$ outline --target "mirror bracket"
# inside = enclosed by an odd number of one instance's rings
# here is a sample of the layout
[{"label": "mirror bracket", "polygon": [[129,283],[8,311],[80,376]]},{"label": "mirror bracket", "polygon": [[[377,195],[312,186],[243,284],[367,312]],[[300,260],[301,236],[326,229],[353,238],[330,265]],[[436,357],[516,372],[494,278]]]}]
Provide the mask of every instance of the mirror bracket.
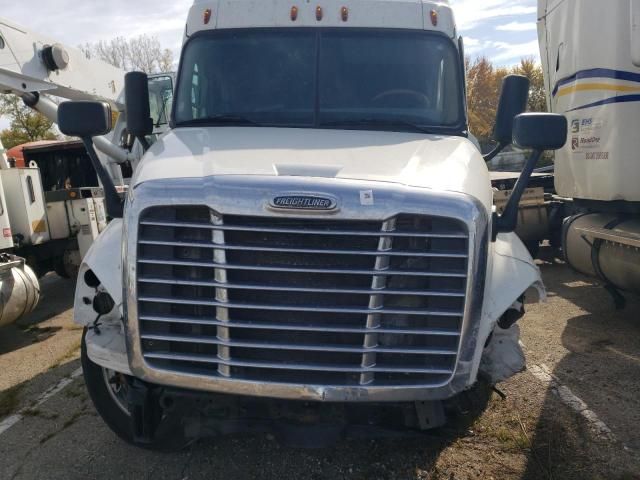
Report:
[{"label": "mirror bracket", "polygon": [[483,158],[487,163],[497,156],[502,150],[508,146],[508,145],[501,142],[499,142],[493,150],[492,150],[488,153],[484,155],[483,154]]},{"label": "mirror bracket", "polygon": [[544,151],[537,149],[531,153],[526,162],[523,170],[518,178],[501,216],[494,212],[492,235],[492,241],[496,240],[498,233],[509,233],[514,231],[517,225],[519,204],[524,193],[528,185],[533,172]]},{"label": "mirror bracket", "polygon": [[112,179],[100,161],[96,151],[91,137],[82,137],[81,139],[84,145],[90,159],[93,167],[97,174],[104,188],[105,200],[105,204],[107,215],[112,218],[123,218],[123,204],[116,189]]}]

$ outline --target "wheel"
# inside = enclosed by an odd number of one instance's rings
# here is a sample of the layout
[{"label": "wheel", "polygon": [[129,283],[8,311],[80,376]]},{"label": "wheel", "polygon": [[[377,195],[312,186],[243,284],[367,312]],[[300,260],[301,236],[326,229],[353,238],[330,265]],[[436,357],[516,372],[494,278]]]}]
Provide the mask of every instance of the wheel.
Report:
[{"label": "wheel", "polygon": [[97,411],[103,420],[112,431],[127,443],[147,449],[165,451],[175,451],[184,448],[188,443],[183,434],[176,429],[166,430],[150,443],[135,442],[133,431],[133,423],[128,408],[128,396],[129,382],[126,375],[102,367],[92,362],[87,353],[86,342],[87,327],[83,333],[81,347],[81,363],[86,386],[90,397]]},{"label": "wheel", "polygon": [[[127,408],[126,395],[126,379],[113,376],[110,371],[92,362],[87,354],[86,339],[87,328],[84,328],[81,347],[81,363],[86,386],[90,397],[98,413],[113,432],[128,443],[134,443],[130,415]],[[125,380],[124,384],[115,382],[117,380]]]},{"label": "wheel", "polygon": [[61,257],[54,259],[54,270],[61,278],[68,279],[76,279],[82,259],[79,250],[67,248]]}]

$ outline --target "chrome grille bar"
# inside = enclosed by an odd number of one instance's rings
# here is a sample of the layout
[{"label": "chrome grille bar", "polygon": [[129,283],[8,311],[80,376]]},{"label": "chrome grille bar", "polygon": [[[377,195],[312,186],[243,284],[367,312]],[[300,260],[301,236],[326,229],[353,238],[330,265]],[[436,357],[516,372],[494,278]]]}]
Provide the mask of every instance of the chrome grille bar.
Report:
[{"label": "chrome grille bar", "polygon": [[[179,228],[192,228],[231,231],[293,234],[304,235],[320,235],[343,236],[371,236],[376,237],[380,236],[380,231],[338,230],[306,229],[302,230],[286,228],[273,228],[242,226],[242,227],[227,225],[214,225],[203,223],[179,222],[171,222],[152,220],[144,220],[139,223],[144,226],[153,226]],[[395,237],[428,238],[449,239],[468,239],[468,234],[450,232],[442,233],[419,233],[397,232],[391,232],[384,235]]]},{"label": "chrome grille bar", "polygon": [[[321,288],[290,286],[285,287],[274,285],[260,285],[244,284],[244,285],[228,283],[222,284],[214,282],[190,280],[159,278],[140,276],[137,282],[146,283],[172,285],[198,286],[209,287],[222,287],[228,289],[253,290],[266,290],[292,292],[319,293],[352,294],[372,295],[379,292],[373,289],[331,288]],[[414,290],[396,290],[385,288],[382,294],[387,295],[428,296],[441,297],[449,297],[462,298],[466,295],[461,292],[429,290],[422,291]]]},{"label": "chrome grille bar", "polygon": [[[353,250],[345,250],[333,249],[329,250],[317,249],[302,249],[284,248],[231,245],[216,245],[212,243],[200,242],[185,242],[171,241],[149,240],[142,240],[140,244],[151,245],[180,247],[195,248],[208,248],[224,250],[246,250],[260,252],[271,252],[294,253],[308,254],[351,255],[379,256],[379,251]],[[454,253],[447,253],[400,251],[388,251],[386,256],[405,257],[446,258],[467,258],[468,254]]]},{"label": "chrome grille bar", "polygon": [[[217,351],[217,356],[222,362],[218,364],[218,373],[224,377],[230,377],[230,370],[229,365],[224,363],[224,360],[228,362],[231,358],[230,348],[226,343],[230,341],[230,329],[225,325],[230,323],[229,310],[226,305],[229,303],[228,290],[223,287],[217,286],[215,289],[215,297],[216,317],[220,323],[217,327],[217,336],[223,343],[218,344]],[[214,272],[214,277],[217,284],[222,285],[227,284],[227,271],[223,268],[216,268]],[[222,249],[214,249],[213,255],[214,262],[218,265],[224,266],[226,263],[226,251]],[[216,245],[224,245],[225,241],[224,236],[224,231],[220,230],[212,230],[212,242]],[[212,211],[211,214],[211,222],[215,225],[223,225],[223,217]]]},{"label": "chrome grille bar", "polygon": [[[138,259],[138,263],[149,264],[200,267],[207,268],[231,270],[265,271],[278,272],[311,273],[315,273],[355,275],[372,275],[379,274],[380,271],[373,270],[351,269],[340,269],[330,268],[326,269],[318,268],[298,268],[282,267],[260,266],[236,265],[212,262],[173,260],[143,258]],[[466,278],[466,273],[444,272],[401,271],[390,270],[386,270],[383,275],[390,276],[411,276],[434,277]]]},{"label": "chrome grille bar", "polygon": [[[383,308],[383,295],[377,293],[371,295],[369,301],[369,310],[377,310],[374,312],[369,312],[367,316],[366,325],[368,332],[364,337],[364,342],[363,347],[369,350],[363,354],[361,365],[363,369],[370,369],[375,366],[376,360],[376,354],[375,350],[371,350],[376,348],[378,343],[378,332],[374,330],[380,327],[381,317],[381,312]],[[390,265],[388,253],[392,248],[392,237],[382,236],[379,241],[378,250],[379,254],[376,258],[375,271],[383,271],[388,270]],[[384,290],[387,282],[387,277],[383,275],[374,275],[372,281],[371,289],[375,291],[380,292]],[[360,384],[365,385],[374,382],[374,372],[368,370],[360,374]],[[393,232],[395,228],[396,222],[395,218],[383,223],[381,233]]]},{"label": "chrome grille bar", "polygon": [[275,343],[253,342],[234,340],[226,340],[215,337],[208,337],[196,335],[169,335],[149,334],[144,333],[140,336],[144,340],[173,342],[202,344],[253,349],[259,349],[303,351],[337,352],[363,354],[374,350],[378,353],[389,353],[402,354],[455,356],[458,351],[450,349],[406,348],[394,347],[396,348],[389,348],[377,346],[369,348],[365,347],[357,347],[334,345]]},{"label": "chrome grille bar", "polygon": [[322,365],[306,363],[294,364],[289,364],[253,362],[234,360],[226,361],[222,360],[218,357],[210,356],[183,354],[177,354],[169,352],[156,352],[143,355],[148,359],[171,360],[185,362],[195,362],[215,364],[225,363],[228,367],[246,367],[262,369],[285,370],[315,371],[319,372],[326,371],[356,373],[410,373],[444,375],[450,375],[453,371],[449,369],[442,369],[411,367],[391,368],[393,367],[376,367],[366,368],[343,365]]},{"label": "chrome grille bar", "polygon": [[[319,332],[350,333],[365,334],[374,331],[379,334],[402,335],[444,336],[453,337],[459,337],[459,332],[455,330],[433,329],[416,329],[386,328],[378,327],[374,328],[360,327],[339,327],[324,325],[312,325],[282,324],[263,322],[258,323],[254,322],[249,322],[233,321],[232,328],[266,330],[298,331]],[[180,324],[216,326],[228,327],[229,322],[212,319],[156,316],[144,315],[140,317],[140,321],[156,322],[172,324]]]},{"label": "chrome grille bar", "polygon": [[[384,286],[380,286],[380,294],[371,295],[373,307],[359,309],[357,308],[335,308],[308,306],[231,303],[228,301],[214,301],[193,299],[173,298],[162,298],[142,296],[138,298],[140,302],[192,305],[209,306],[224,309],[232,308],[237,309],[279,311],[313,312],[376,315],[388,314],[422,316],[461,317],[462,311],[453,311],[431,310],[421,309],[417,310],[405,309],[396,309],[384,308],[381,303],[381,299]],[[384,280],[375,280],[376,278],[385,277],[381,275],[374,278],[374,283],[381,284]],[[226,296],[226,288],[218,288],[215,290],[222,290]]]}]

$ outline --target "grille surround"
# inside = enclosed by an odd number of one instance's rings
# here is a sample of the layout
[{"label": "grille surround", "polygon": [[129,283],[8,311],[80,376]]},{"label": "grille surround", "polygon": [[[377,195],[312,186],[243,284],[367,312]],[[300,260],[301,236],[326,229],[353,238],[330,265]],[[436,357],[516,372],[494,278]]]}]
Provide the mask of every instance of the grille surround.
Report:
[{"label": "grille surround", "polygon": [[[464,195],[444,193],[435,194],[421,189],[364,182],[271,178],[210,177],[202,180],[188,179],[146,183],[138,186],[127,207],[125,271],[126,275],[128,346],[132,370],[135,375],[154,383],[203,390],[273,397],[328,401],[365,401],[426,400],[450,396],[453,391],[463,389],[469,381],[471,360],[474,356],[486,265],[487,217],[485,210],[477,201]],[[182,205],[202,206],[224,212],[224,216],[244,215],[277,218],[308,218],[331,221],[346,221],[350,220],[386,222],[400,214],[441,216],[461,222],[469,232],[467,265],[464,274],[468,279],[464,291],[466,300],[461,317],[459,341],[455,347],[455,362],[444,375],[442,368],[437,381],[380,383],[380,376],[402,372],[419,374],[402,364],[399,369],[390,364],[380,365],[380,357],[375,361],[375,355],[406,353],[412,356],[412,351],[401,352],[391,347],[368,349],[374,342],[366,337],[389,334],[398,335],[404,331],[370,330],[340,325],[314,330],[313,324],[296,330],[315,333],[328,331],[343,334],[364,334],[364,343],[355,353],[363,359],[358,370],[348,364],[349,372],[359,376],[358,383],[309,380],[303,377],[278,380],[275,376],[255,377],[239,377],[230,370],[244,364],[251,368],[251,360],[234,360],[228,350],[248,346],[255,349],[255,339],[244,343],[225,337],[229,330],[224,321],[216,320],[217,338],[210,341],[217,342],[220,376],[180,370],[145,357],[140,337],[145,334],[139,315],[138,294],[138,222],[145,211],[156,206],[177,206]],[[324,192],[338,199],[339,210],[332,213],[274,212],[269,208],[269,200],[282,191]],[[361,190],[373,190],[379,206],[363,206],[359,204]],[[365,316],[368,327],[380,312],[374,303],[372,308],[358,310],[358,314]],[[260,327],[268,331],[288,329],[274,321]],[[371,300],[377,297],[373,284],[365,293],[352,287],[354,294],[367,294]],[[221,302],[214,299],[208,307],[228,309],[228,298]],[[253,330],[254,324],[234,324],[233,329]],[[315,373],[314,365],[305,367],[308,373]],[[374,260],[381,257],[376,252],[368,252]],[[339,365],[330,368],[337,371],[345,366]],[[303,344],[299,350],[314,348]],[[232,247],[222,253],[234,252]],[[372,353],[374,359],[366,360]],[[208,319],[205,325],[213,325]],[[325,365],[317,365],[319,371]],[[288,367],[283,370],[296,370]]]}]

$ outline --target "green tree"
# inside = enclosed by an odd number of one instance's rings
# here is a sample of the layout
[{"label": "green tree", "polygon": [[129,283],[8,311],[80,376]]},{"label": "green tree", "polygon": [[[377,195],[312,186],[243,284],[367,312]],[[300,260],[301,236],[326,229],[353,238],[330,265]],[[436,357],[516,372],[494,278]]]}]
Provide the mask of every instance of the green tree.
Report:
[{"label": "green tree", "polygon": [[526,76],[530,81],[530,87],[528,107],[529,111],[538,112],[543,112],[547,111],[547,102],[546,91],[543,72],[541,65],[537,63],[533,57],[521,58],[520,63],[512,68],[512,73]]},{"label": "green tree", "polygon": [[526,76],[531,82],[528,105],[528,111],[547,111],[545,84],[542,67],[532,58],[522,58],[519,64],[510,68],[502,67],[495,67],[487,57],[480,57],[472,61],[468,57],[465,62],[467,78],[467,99],[470,130],[478,140],[483,150],[489,150],[493,144],[492,135],[503,78],[509,74],[517,74]]},{"label": "green tree", "polygon": [[40,140],[56,140],[58,137],[52,127],[52,122],[41,114],[24,105],[21,99],[14,95],[0,95],[0,115],[10,118],[10,127],[0,132],[0,139],[6,149],[25,143]]},{"label": "green tree", "polygon": [[481,57],[471,62],[468,58],[466,62],[467,78],[467,97],[469,121],[471,131],[477,138],[483,148],[487,148],[492,142],[492,136],[501,85],[504,77],[510,72],[502,67],[496,68],[487,57]]}]

